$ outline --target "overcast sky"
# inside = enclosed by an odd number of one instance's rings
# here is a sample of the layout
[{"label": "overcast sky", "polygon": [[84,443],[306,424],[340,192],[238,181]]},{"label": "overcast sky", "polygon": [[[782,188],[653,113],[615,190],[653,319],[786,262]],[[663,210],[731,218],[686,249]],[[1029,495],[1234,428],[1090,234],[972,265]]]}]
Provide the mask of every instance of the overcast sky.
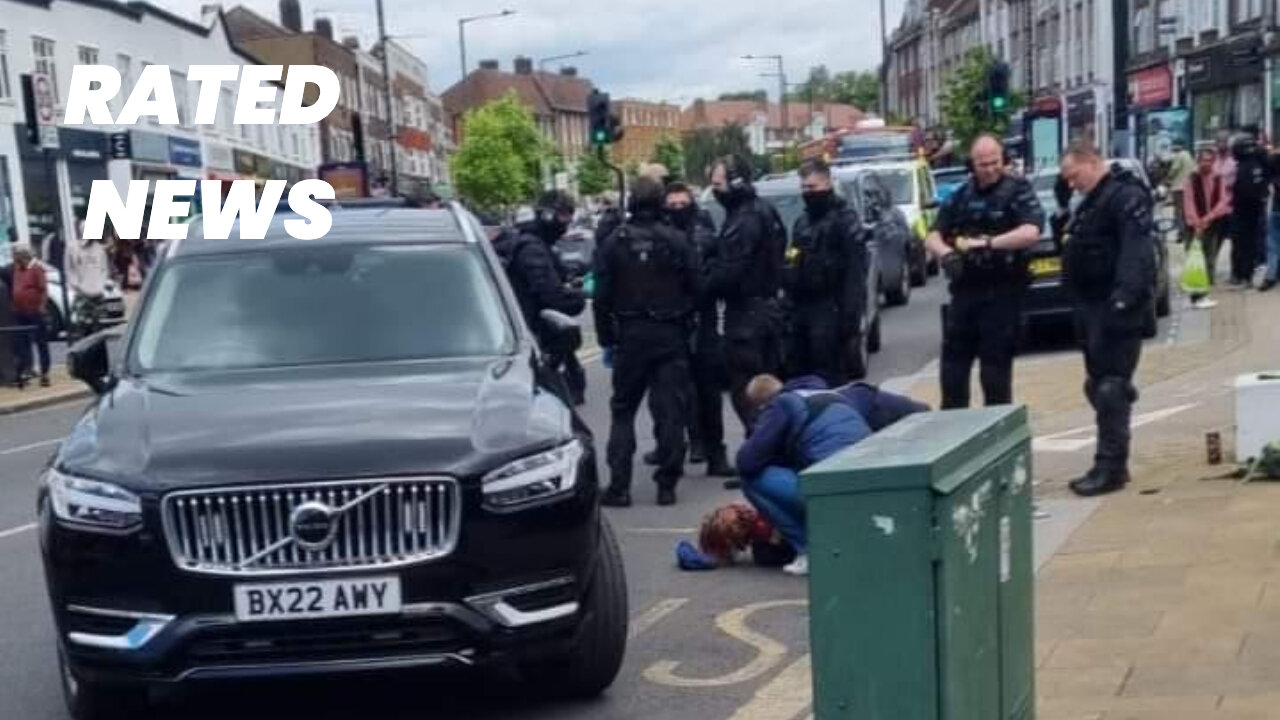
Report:
[{"label": "overcast sky", "polygon": [[[759,78],[759,73],[773,71],[775,64],[740,60],[743,54],[783,54],[789,82],[802,81],[811,65],[824,64],[833,70],[874,69],[880,60],[878,0],[385,0],[388,33],[415,36],[401,40],[429,64],[432,89],[440,93],[459,79],[458,18],[511,8],[517,15],[467,25],[468,61],[472,68],[482,59],[497,59],[508,69],[514,56],[524,54],[536,59],[584,50],[590,55],[568,61],[614,97],[637,97],[688,104],[692,99],[734,90],[767,88],[776,95],[777,78]],[[365,47],[376,38],[375,0],[302,0],[304,23],[308,28],[316,15],[332,16],[337,37],[358,33]],[[214,0],[151,0],[186,17],[198,18],[200,5]],[[278,0],[241,0],[243,4],[278,22]],[[905,0],[886,0],[890,31],[899,22]],[[223,2],[224,9],[234,7],[237,2]]]}]

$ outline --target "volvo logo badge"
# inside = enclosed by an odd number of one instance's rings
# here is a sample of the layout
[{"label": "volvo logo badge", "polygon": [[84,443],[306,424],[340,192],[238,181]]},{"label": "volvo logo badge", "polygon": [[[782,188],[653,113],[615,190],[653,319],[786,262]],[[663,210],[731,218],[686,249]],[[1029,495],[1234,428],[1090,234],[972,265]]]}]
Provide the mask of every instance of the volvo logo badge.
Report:
[{"label": "volvo logo badge", "polygon": [[310,501],[297,506],[290,515],[291,534],[299,547],[310,552],[325,550],[335,538],[341,518],[336,510],[321,502]]}]

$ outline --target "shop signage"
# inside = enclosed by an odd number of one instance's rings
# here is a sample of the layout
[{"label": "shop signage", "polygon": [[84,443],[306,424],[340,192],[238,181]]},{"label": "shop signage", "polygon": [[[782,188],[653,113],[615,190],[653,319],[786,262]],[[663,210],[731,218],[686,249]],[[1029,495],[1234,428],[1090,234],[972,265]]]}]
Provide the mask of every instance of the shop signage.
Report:
[{"label": "shop signage", "polygon": [[224,145],[212,143],[206,143],[205,148],[205,158],[207,167],[214,169],[229,170],[234,170],[235,168],[233,153],[230,147]]},{"label": "shop signage", "polygon": [[242,175],[266,179],[271,177],[270,161],[265,157],[252,153],[236,150],[233,152],[234,164],[234,170]]},{"label": "shop signage", "polygon": [[1170,103],[1173,97],[1173,76],[1170,68],[1166,65],[1141,70],[1129,77],[1129,91],[1131,102],[1135,108],[1156,108],[1164,106]]},{"label": "shop signage", "polygon": [[134,130],[131,134],[132,156],[134,160],[144,162],[165,165],[169,164],[169,145],[167,136],[154,133]]},{"label": "shop signage", "polygon": [[1228,43],[1221,44],[1193,57],[1187,58],[1185,75],[1187,88],[1193,92],[1199,92],[1258,82],[1262,79],[1265,65],[1262,61],[1262,38],[1257,35],[1247,35]]},{"label": "shop signage", "polygon": [[202,166],[202,156],[199,142],[183,138],[169,137],[169,162],[174,165],[196,167]]},{"label": "shop signage", "polygon": [[55,105],[56,99],[51,80],[47,74],[37,72],[33,74],[32,79],[36,108],[36,116],[39,132],[39,147],[49,149],[58,149],[60,139],[57,124]]},{"label": "shop signage", "polygon": [[109,137],[110,158],[115,159],[130,159],[132,156],[132,147],[130,135],[126,132],[112,133]]},{"label": "shop signage", "polygon": [[103,162],[109,155],[107,135],[98,132],[67,128],[58,128],[59,140],[62,154],[70,160],[90,162]]},{"label": "shop signage", "polygon": [[1094,91],[1091,89],[1068,96],[1068,124],[1074,127],[1079,127],[1091,124],[1096,121],[1096,97]]}]

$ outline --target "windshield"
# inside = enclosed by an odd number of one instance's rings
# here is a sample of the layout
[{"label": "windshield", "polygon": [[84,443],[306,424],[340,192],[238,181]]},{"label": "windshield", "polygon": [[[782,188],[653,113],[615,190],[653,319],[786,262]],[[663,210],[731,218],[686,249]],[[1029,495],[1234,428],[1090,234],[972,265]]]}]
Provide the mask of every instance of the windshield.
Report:
[{"label": "windshield", "polygon": [[797,190],[795,193],[783,194],[760,194],[761,198],[769,203],[777,210],[786,229],[789,241],[795,223],[804,212],[803,196]]},{"label": "windshield", "polygon": [[169,372],[261,368],[498,355],[509,349],[511,334],[497,292],[477,252],[463,246],[370,246],[278,249],[178,261],[166,266],[139,319],[131,364],[136,372]]},{"label": "windshield", "polygon": [[838,157],[845,160],[852,159],[865,159],[877,157],[908,155],[912,154],[912,144],[911,137],[904,133],[864,133],[849,134],[841,138]]},{"label": "windshield", "polygon": [[877,171],[873,173],[882,183],[891,196],[893,205],[914,205],[916,201],[916,195],[914,179],[914,171],[903,169],[901,170],[889,170]]}]

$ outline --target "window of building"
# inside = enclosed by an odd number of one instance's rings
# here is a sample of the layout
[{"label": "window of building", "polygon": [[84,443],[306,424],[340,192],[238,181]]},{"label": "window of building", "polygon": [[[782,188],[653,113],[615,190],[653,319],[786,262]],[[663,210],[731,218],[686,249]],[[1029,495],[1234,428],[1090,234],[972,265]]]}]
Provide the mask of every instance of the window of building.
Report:
[{"label": "window of building", "polygon": [[7,100],[12,98],[12,89],[10,84],[7,36],[7,31],[0,29],[0,100]]},{"label": "window of building", "polygon": [[224,87],[221,91],[220,108],[218,112],[217,124],[221,128],[223,132],[229,135],[234,132],[234,119],[235,97],[230,89]]},{"label": "window of building", "polygon": [[34,71],[38,74],[45,74],[49,79],[51,88],[55,98],[60,98],[59,87],[57,78],[56,55],[56,46],[53,40],[37,36],[33,36]]},{"label": "window of building", "polygon": [[1235,23],[1244,23],[1261,18],[1263,10],[1263,0],[1232,0],[1232,21]]},{"label": "window of building", "polygon": [[79,45],[77,52],[77,62],[81,65],[95,65],[99,64],[99,50],[94,47],[83,45]]},{"label": "window of building", "polygon": [[189,88],[186,74],[174,72],[172,76],[172,81],[180,127],[191,127],[194,123],[194,117],[190,109],[189,96]]},{"label": "window of building", "polygon": [[122,53],[118,53],[116,59],[116,68],[121,77],[121,84],[122,92],[117,94],[117,98],[113,99],[113,104],[117,112],[122,109],[127,97],[126,88],[132,88],[134,83],[132,73],[132,59],[130,55]]}]

